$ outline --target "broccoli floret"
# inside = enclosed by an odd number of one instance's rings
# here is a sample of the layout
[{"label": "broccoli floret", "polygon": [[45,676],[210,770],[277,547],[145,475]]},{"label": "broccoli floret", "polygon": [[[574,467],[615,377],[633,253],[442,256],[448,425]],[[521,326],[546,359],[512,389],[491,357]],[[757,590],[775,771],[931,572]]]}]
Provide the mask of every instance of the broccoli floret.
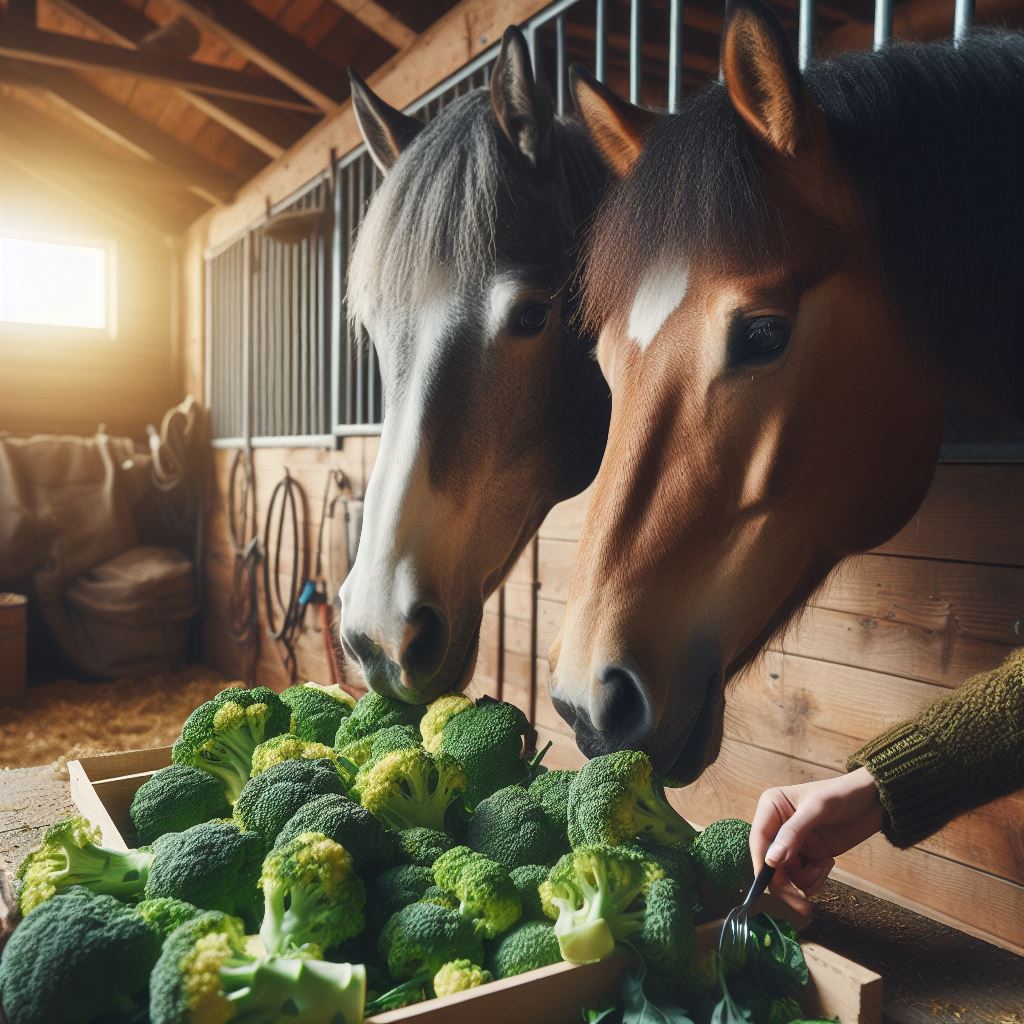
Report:
[{"label": "broccoli floret", "polygon": [[433,989],[436,996],[441,997],[472,989],[493,980],[491,973],[466,959],[460,959],[443,964],[433,977]]},{"label": "broccoli floret", "polygon": [[422,746],[418,732],[414,727],[407,725],[393,725],[371,734],[370,760],[376,760],[386,754],[396,750],[418,748]]},{"label": "broccoli floret", "polygon": [[80,887],[73,887],[45,903],[19,924],[5,946],[0,964],[0,1002],[12,1024],[87,1024],[115,1008],[131,1009],[144,994],[150,973],[160,953],[160,936],[139,915],[110,896],[97,896]]},{"label": "broccoli floret", "polygon": [[444,853],[453,848],[455,844],[447,834],[433,829],[421,827],[403,830],[397,833],[398,857],[401,862],[426,867],[432,867],[433,863]]},{"label": "broccoli floret", "polygon": [[266,739],[290,731],[291,709],[268,687],[243,688],[230,687],[194,710],[184,723],[181,735],[172,748],[172,763],[190,765],[208,772],[222,782],[226,798],[233,804],[250,776],[252,755],[255,747]]},{"label": "broccoli floret", "polygon": [[531,864],[552,864],[569,848],[566,836],[552,829],[540,804],[522,786],[506,786],[478,803],[470,819],[466,839],[467,845],[510,868]]},{"label": "broccoli floret", "polygon": [[205,911],[186,901],[168,897],[145,899],[131,908],[160,935],[161,939],[165,938],[181,924],[198,916]]},{"label": "broccoli floret", "polygon": [[540,888],[548,876],[550,868],[545,865],[526,865],[514,868],[510,872],[510,877],[521,899],[523,911],[523,918],[532,919],[543,919],[545,915],[541,903]]},{"label": "broccoli floret", "polygon": [[45,831],[41,845],[29,853],[20,865],[17,875],[23,884],[18,897],[21,913],[27,915],[59,892],[76,885],[84,886],[93,893],[109,895],[122,900],[129,900],[142,896],[153,861],[153,852],[147,849],[123,851],[102,846],[101,830],[80,816],[71,816],[55,823]]},{"label": "broccoli floret", "polygon": [[742,901],[754,878],[753,866],[749,850],[750,824],[738,819],[724,819],[711,823],[699,834],[690,847],[690,854],[695,868],[704,917],[712,919],[722,916]]},{"label": "broccoli floret", "polygon": [[335,738],[334,746],[339,749],[354,741],[393,725],[407,725],[417,728],[424,713],[424,706],[408,704],[371,691],[358,700],[350,715],[342,721]]},{"label": "broccoli floret", "polygon": [[549,770],[539,775],[529,786],[529,793],[541,806],[551,828],[557,831],[568,846],[568,807],[569,793],[577,772],[565,770]]},{"label": "broccoli floret", "polygon": [[367,903],[367,910],[371,917],[371,924],[377,928],[384,924],[395,912],[421,899],[427,890],[434,885],[433,873],[430,868],[408,865],[402,865],[382,871],[370,884],[370,890]]},{"label": "broccoli floret", "polygon": [[669,846],[688,846],[697,833],[667,802],[661,785],[654,777],[649,757],[642,752],[625,750],[593,758],[579,771],[570,788],[568,807],[568,836],[573,846],[600,843],[616,845],[639,839],[647,843]]},{"label": "broccoli floret", "polygon": [[521,923],[501,937],[492,948],[488,964],[495,977],[499,979],[511,977],[563,961],[562,954],[554,928],[549,921],[530,920]]},{"label": "broccoli floret", "polygon": [[719,975],[719,959],[716,948],[712,948],[695,955],[685,964],[677,983],[677,990],[688,1006],[704,999],[717,990]]},{"label": "broccoli floret", "polygon": [[350,715],[357,701],[337,685],[325,686],[312,682],[287,687],[280,695],[281,700],[292,710],[292,732],[301,739],[331,746],[342,721]]},{"label": "broccoli floret", "polygon": [[477,922],[478,929],[489,939],[511,928],[522,916],[522,902],[505,866],[464,846],[459,846],[443,854],[433,865],[434,881],[440,889],[458,901],[460,914]]},{"label": "broccoli floret", "polygon": [[475,706],[472,701],[461,693],[445,693],[426,706],[426,711],[419,724],[419,729],[423,745],[429,752],[436,753],[441,747],[443,730],[450,719],[456,715]]},{"label": "broccoli floret", "polygon": [[434,903],[447,909],[456,910],[460,909],[458,901],[435,885],[431,885],[424,892],[419,901]]},{"label": "broccoli floret", "polygon": [[326,760],[333,764],[344,784],[350,784],[355,774],[355,766],[349,763],[332,747],[316,742],[304,740],[291,733],[285,733],[271,738],[256,747],[253,754],[250,776],[256,776],[274,765],[289,760],[302,758]]},{"label": "broccoli floret", "polygon": [[242,829],[260,834],[267,848],[272,846],[277,836],[294,814],[304,805],[316,797],[330,793],[343,796],[345,786],[330,761],[321,760],[291,759],[272,766],[265,771],[251,778],[239,795],[235,805],[234,817]]},{"label": "broccoli floret", "polygon": [[697,873],[689,849],[682,847],[668,847],[644,845],[645,853],[665,872],[666,876],[675,880],[679,885],[685,907],[695,915],[699,913],[702,906],[697,878]]},{"label": "broccoli floret", "polygon": [[243,832],[231,822],[209,822],[194,826],[180,833],[171,833],[157,839],[152,848],[154,856],[145,889],[146,899],[170,898],[188,901],[202,908],[240,916],[248,926],[259,921],[259,899],[258,882],[264,850],[259,835]]},{"label": "broccoli floret", "polygon": [[449,910],[432,903],[416,902],[399,910],[390,917],[381,934],[378,946],[380,954],[386,961],[392,978],[399,982],[421,979],[429,980],[446,963],[452,960],[467,959],[473,963],[483,963],[484,953],[481,935],[470,920],[455,911]]},{"label": "broccoli floret", "polygon": [[320,832],[343,846],[351,854],[356,872],[373,871],[392,866],[396,859],[396,834],[385,828],[375,816],[350,798],[334,793],[329,793],[314,798],[300,807],[279,832],[273,846],[277,850],[303,832]]},{"label": "broccoli floret", "polygon": [[466,800],[470,808],[503,787],[526,782],[529,767],[523,756],[525,740],[530,728],[527,718],[517,706],[483,697],[473,706],[449,718],[443,727],[440,751],[454,758],[464,768],[468,781]]},{"label": "broccoli floret", "polygon": [[352,793],[366,809],[375,814],[390,827],[397,830],[421,827],[444,831],[447,809],[462,796],[466,786],[466,777],[461,767],[452,759],[444,755],[432,755],[421,748],[396,750],[363,765],[357,774]]},{"label": "broccoli floret", "polygon": [[556,919],[555,930],[564,959],[577,964],[601,961],[612,953],[617,943],[643,932],[645,912],[645,896],[653,881],[664,876],[662,870],[638,847],[594,844],[579,847],[562,858],[551,871],[541,890],[542,905],[548,916]]},{"label": "broccoli floret", "polygon": [[365,927],[363,912],[366,896],[362,881],[356,874],[351,856],[341,845],[321,833],[310,832],[302,834],[269,854],[264,861],[260,883],[264,894],[264,913],[260,934],[265,949],[271,954],[282,955],[310,945],[321,951],[329,950],[360,933]]},{"label": "broccoli floret", "polygon": [[252,957],[246,952],[244,935],[236,920],[213,911],[182,925],[168,937],[150,979],[150,1017],[153,1024],[227,1024],[233,1020],[250,1024],[273,1024],[285,1020],[299,1024],[362,1024],[366,980],[363,966],[328,962],[311,958]]},{"label": "broccoli floret", "polygon": [[129,813],[134,827],[137,845],[146,845],[165,833],[181,831],[195,824],[231,816],[231,809],[220,781],[209,773],[185,764],[172,764],[155,772],[136,792],[131,804]]},{"label": "broccoli floret", "polygon": [[642,928],[633,940],[648,965],[670,990],[675,991],[684,985],[688,966],[696,949],[696,930],[693,915],[686,905],[683,893],[675,880],[665,877],[652,881],[645,892]]},{"label": "broccoli floret", "polygon": [[743,1001],[744,1008],[750,1010],[753,1024],[794,1024],[805,1021],[805,1015],[798,1002],[790,996],[773,997],[759,994]]},{"label": "broccoli floret", "polygon": [[371,759],[371,754],[375,733],[371,733],[349,742],[339,748],[335,748],[340,759],[359,768]]}]

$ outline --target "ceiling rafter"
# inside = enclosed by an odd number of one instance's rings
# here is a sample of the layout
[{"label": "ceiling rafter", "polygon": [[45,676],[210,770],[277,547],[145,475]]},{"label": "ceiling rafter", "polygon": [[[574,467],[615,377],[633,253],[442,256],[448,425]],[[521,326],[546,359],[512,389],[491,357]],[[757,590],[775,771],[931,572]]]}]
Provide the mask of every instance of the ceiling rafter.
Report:
[{"label": "ceiling rafter", "polygon": [[208,3],[201,0],[164,0],[172,9],[192,20],[204,30],[218,37],[253,63],[325,112],[332,112],[348,96],[347,79],[341,70],[249,5],[238,1]]},{"label": "ceiling rafter", "polygon": [[275,80],[228,69],[97,42],[70,35],[29,29],[8,19],[0,22],[0,56],[66,68],[96,70],[183,86],[202,92],[284,109],[305,111],[311,109],[310,102]]},{"label": "ceiling rafter", "polygon": [[336,5],[354,17],[398,50],[403,50],[414,42],[417,37],[416,32],[375,0],[332,0]]},{"label": "ceiling rafter", "polygon": [[179,176],[181,185],[212,203],[229,201],[241,183],[237,176],[223,170],[187,146],[156,128],[73,73],[59,68],[46,68],[14,61],[0,60],[0,80],[19,86],[44,90],[58,103],[90,126],[141,157],[159,162]]},{"label": "ceiling rafter", "polygon": [[[210,96],[176,86],[175,91],[191,105],[269,157],[276,158],[301,137],[309,126],[298,123],[290,116],[272,109],[256,107],[237,100]],[[49,0],[55,5],[117,42],[136,47],[161,27],[159,23],[120,0]]]}]

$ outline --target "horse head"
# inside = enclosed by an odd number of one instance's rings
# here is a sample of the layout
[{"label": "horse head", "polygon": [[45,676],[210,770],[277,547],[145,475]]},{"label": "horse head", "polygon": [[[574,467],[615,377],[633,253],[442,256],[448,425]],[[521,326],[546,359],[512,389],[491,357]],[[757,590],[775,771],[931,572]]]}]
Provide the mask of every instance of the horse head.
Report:
[{"label": "horse head", "polygon": [[367,333],[379,357],[385,409],[379,452],[366,494],[358,557],[342,590],[344,648],[359,661],[370,686],[404,701],[423,703],[468,681],[474,667],[483,603],[504,578],[552,505],[586,488],[596,472],[607,431],[609,394],[592,357],[593,338],[578,326],[576,274],[580,228],[592,215],[606,180],[600,157],[579,124],[555,117],[547,93],[535,82],[525,41],[518,29],[506,31],[489,87],[463,95],[426,126],[391,108],[353,77],[353,102],[366,145],[385,177],[366,214],[351,262],[348,290],[349,316]]}]

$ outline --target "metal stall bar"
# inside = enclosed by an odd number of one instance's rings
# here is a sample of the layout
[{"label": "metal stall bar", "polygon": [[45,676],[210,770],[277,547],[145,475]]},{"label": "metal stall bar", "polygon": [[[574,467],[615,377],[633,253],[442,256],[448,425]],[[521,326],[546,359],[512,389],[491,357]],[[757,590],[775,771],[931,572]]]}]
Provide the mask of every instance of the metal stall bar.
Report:
[{"label": "metal stall bar", "polygon": [[798,62],[801,69],[805,69],[813,59],[814,43],[814,19],[815,13],[813,0],[800,0],[799,11],[798,44]]},{"label": "metal stall bar", "polygon": [[957,45],[962,43],[972,27],[974,16],[975,0],[955,0],[954,17],[954,40]]},{"label": "metal stall bar", "polygon": [[332,176],[331,202],[332,210],[330,237],[330,267],[327,300],[330,312],[329,321],[329,422],[326,429],[331,430],[341,421],[342,372],[347,383],[348,370],[342,359],[342,348],[345,325],[343,319],[343,300],[345,284],[344,268],[348,243],[347,227],[344,214],[343,173],[340,168],[334,168]]},{"label": "metal stall bar", "polygon": [[[377,374],[377,364],[376,353],[371,341],[368,337],[365,343],[367,363],[367,396],[368,422],[374,423],[381,419],[376,406]],[[383,177],[375,164],[371,164],[370,169],[371,180],[370,182],[371,192],[375,192]]]},{"label": "metal stall bar", "polygon": [[[360,423],[364,422],[364,390],[365,382],[363,368],[363,352],[364,348],[363,339],[358,338],[355,353],[356,361],[355,372],[356,384],[355,403],[355,422]],[[358,222],[361,225],[365,210],[366,194],[365,171],[365,160],[360,160],[356,166],[357,182]]]},{"label": "metal stall bar", "polygon": [[670,0],[669,11],[669,55],[667,109],[673,113],[679,110],[682,95],[683,59],[683,0]]},{"label": "metal stall bar", "polygon": [[874,19],[873,48],[876,52],[881,49],[891,40],[893,24],[893,0],[875,0]]},{"label": "metal stall bar", "polygon": [[565,14],[560,14],[556,20],[556,82],[557,114],[562,115],[566,112],[567,102],[566,32]]},{"label": "metal stall bar", "polygon": [[642,101],[643,29],[643,5],[642,0],[631,0],[630,7],[629,46],[629,99],[631,103],[638,104]]},{"label": "metal stall bar", "polygon": [[607,71],[608,8],[608,0],[596,0],[595,35],[595,77],[601,82],[605,82]]}]

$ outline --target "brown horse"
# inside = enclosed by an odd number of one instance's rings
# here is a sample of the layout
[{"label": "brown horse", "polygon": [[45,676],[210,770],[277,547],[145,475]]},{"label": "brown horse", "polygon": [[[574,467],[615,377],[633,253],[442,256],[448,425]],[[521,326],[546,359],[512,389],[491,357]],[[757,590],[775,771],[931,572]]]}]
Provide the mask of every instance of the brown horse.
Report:
[{"label": "brown horse", "polygon": [[592,136],[620,176],[597,219],[589,246],[584,315],[600,330],[597,355],[614,394],[609,438],[573,571],[566,617],[551,654],[553,699],[588,755],[628,745],[647,749],[663,772],[681,782],[693,779],[718,755],[727,680],[756,655],[842,558],[885,541],[913,515],[927,490],[937,457],[946,398],[957,393],[1024,417],[1024,349],[1017,298],[1024,272],[1024,38],[982,33],[959,45],[905,45],[813,65],[802,77],[777,18],[758,0],[741,0],[729,21],[723,42],[723,81],[693,96],[679,114],[660,116],[629,106],[579,70],[574,77],[575,97]]}]

